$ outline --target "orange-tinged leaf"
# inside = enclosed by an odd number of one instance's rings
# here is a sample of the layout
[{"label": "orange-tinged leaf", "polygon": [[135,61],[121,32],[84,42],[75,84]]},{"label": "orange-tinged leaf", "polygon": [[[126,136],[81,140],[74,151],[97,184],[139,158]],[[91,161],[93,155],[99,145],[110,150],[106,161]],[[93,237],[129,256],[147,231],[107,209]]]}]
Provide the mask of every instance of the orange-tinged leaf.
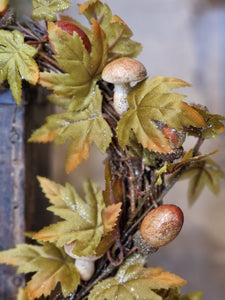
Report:
[{"label": "orange-tinged leaf", "polygon": [[113,204],[107,207],[102,210],[102,219],[104,228],[104,232],[105,234],[112,231],[116,225],[119,215],[121,211],[121,209],[122,203],[120,202],[121,203]]},{"label": "orange-tinged leaf", "polygon": [[119,203],[110,205],[102,210],[102,220],[104,228],[104,233],[100,242],[96,249],[96,254],[97,256],[101,256],[105,254],[109,248],[113,245],[114,242],[120,238],[119,227],[116,225],[118,225],[121,209],[122,204],[121,202]]},{"label": "orange-tinged leaf", "polygon": [[186,284],[187,282],[179,276],[175,274],[168,272],[163,271],[163,269],[158,267],[154,268],[148,268],[144,270],[143,271],[147,277],[151,280],[151,288],[154,289],[162,289],[160,288],[167,289],[176,287],[180,287]]},{"label": "orange-tinged leaf", "polygon": [[[61,97],[63,104],[63,99],[67,99],[67,105],[62,106],[70,111],[79,111],[87,107],[93,99],[93,91],[100,76],[102,70],[106,62],[108,50],[107,42],[104,34],[101,28],[97,22],[93,21],[91,32],[88,37],[92,45],[90,54],[87,49],[86,49],[80,36],[74,31],[72,36],[54,23],[48,23],[48,35],[56,53],[55,58],[60,66],[66,73],[42,72],[40,74],[40,78],[39,83],[43,86],[53,90],[53,94],[57,97]],[[59,100],[57,104],[61,104]]]},{"label": "orange-tinged leaf", "polygon": [[143,299],[162,300],[161,296],[157,295],[157,290],[164,289],[177,288],[183,286],[187,282],[180,277],[174,274],[168,272],[164,272],[162,268],[144,268],[145,260],[138,253],[128,258],[120,268],[117,273],[115,277],[109,278],[102,281],[96,285],[91,292],[88,299],[93,300],[108,299],[112,300],[121,299]]},{"label": "orange-tinged leaf", "polygon": [[81,145],[80,149],[77,147],[76,146],[73,150],[73,145],[71,145],[67,155],[65,169],[67,173],[69,173],[75,169],[82,161],[82,159],[87,160],[89,156],[90,148],[90,143],[86,142],[85,142]]},{"label": "orange-tinged leaf", "polygon": [[128,25],[119,17],[120,16],[115,15],[113,17],[112,15],[111,22],[112,23],[113,23],[117,22],[122,24],[126,26]]},{"label": "orange-tinged leaf", "polygon": [[87,1],[82,4],[79,5],[79,13],[82,14],[86,11],[84,10],[86,10],[92,5],[98,2],[98,0],[90,0],[92,1]]},{"label": "orange-tinged leaf", "polygon": [[[194,127],[202,128],[207,127],[207,125],[202,116],[193,108],[186,103],[185,102],[181,102],[180,104],[181,106],[183,123],[184,127],[190,127],[190,125]],[[190,122],[191,120],[191,124]]]},{"label": "orange-tinged leaf", "polygon": [[64,220],[44,228],[34,235],[34,239],[56,243],[59,247],[75,242],[74,244],[73,253],[78,256],[88,256],[95,255],[95,251],[100,242],[104,232],[101,214],[102,209],[105,207],[101,191],[95,182],[90,181],[84,182],[85,201],[81,198],[73,187],[68,183],[64,186],[61,185],[47,179],[39,178],[43,191],[49,199],[52,204],[48,209]]},{"label": "orange-tinged leaf", "polygon": [[130,143],[130,134],[133,131],[137,139],[142,145],[142,146],[150,151],[153,151],[166,154],[173,152],[170,141],[166,138],[158,125],[159,122],[166,125],[170,128],[178,131],[182,131],[184,127],[196,126],[197,127],[204,127],[206,124],[201,116],[192,108],[182,101],[185,96],[174,93],[169,93],[170,90],[181,87],[189,86],[189,84],[179,79],[173,78],[167,78],[162,76],[158,76],[147,81],[146,80],[136,85],[132,90],[128,96],[129,107],[128,111],[124,113],[118,124],[117,134],[120,144],[123,148]]},{"label": "orange-tinged leaf", "polygon": [[142,49],[141,44],[131,40],[133,33],[122,19],[117,16],[112,16],[112,12],[106,3],[103,4],[101,1],[87,1],[79,6],[79,13],[84,14],[90,23],[92,24],[93,20],[95,20],[99,23],[105,34],[108,44],[109,51],[108,56],[109,59],[113,59],[124,56],[129,57],[135,57],[139,54]]},{"label": "orange-tinged leaf", "polygon": [[206,108],[205,109],[201,107],[201,108],[197,106],[198,107],[193,106],[193,110],[194,108],[203,118],[207,125],[207,126],[200,131],[200,132],[192,129],[190,132],[191,135],[202,136],[202,138],[206,139],[215,138],[219,135],[217,134],[220,133],[224,131],[225,127],[223,123],[221,123],[225,121],[225,117],[217,114],[212,114],[208,112]]},{"label": "orange-tinged leaf", "polygon": [[21,291],[20,297],[26,297],[24,299],[33,299],[41,297],[43,295],[46,297],[51,294],[51,291],[55,289],[56,285],[60,282],[62,291],[64,296],[67,296],[76,289],[80,281],[80,276],[71,258],[65,254],[65,252],[61,249],[56,247],[54,244],[45,243],[41,246],[37,246],[25,244],[20,244],[14,249],[7,250],[0,253],[0,263],[4,263],[18,267],[18,273],[35,273],[27,284],[23,294]]},{"label": "orange-tinged leaf", "polygon": [[56,133],[54,131],[48,132],[50,131],[40,130],[37,136],[36,137],[36,142],[39,143],[43,143],[52,142],[56,136]]},{"label": "orange-tinged leaf", "polygon": [[67,153],[66,166],[66,171],[69,172],[73,170],[82,160],[88,158],[90,147],[93,141],[102,153],[106,153],[105,152],[110,143],[112,134],[109,126],[102,116],[102,97],[98,85],[92,92],[92,101],[89,106],[85,110],[77,112],[68,112],[56,115],[48,116],[46,124],[36,131],[33,134],[29,140],[31,142],[38,142],[46,141],[50,138],[54,138],[55,143],[60,144],[70,141],[69,149]]}]

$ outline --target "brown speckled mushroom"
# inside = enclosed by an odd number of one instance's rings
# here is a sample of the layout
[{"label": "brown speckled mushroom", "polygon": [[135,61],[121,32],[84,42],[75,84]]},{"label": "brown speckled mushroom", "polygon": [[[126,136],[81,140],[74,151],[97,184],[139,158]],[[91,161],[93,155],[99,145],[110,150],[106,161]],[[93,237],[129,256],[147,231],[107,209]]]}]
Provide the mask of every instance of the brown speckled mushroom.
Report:
[{"label": "brown speckled mushroom", "polygon": [[134,242],[138,249],[144,254],[148,254],[153,253],[161,247],[166,245],[175,239],[179,233],[182,227],[184,219],[183,212],[178,206],[170,204],[166,204],[158,207],[152,210],[146,215],[141,224],[140,229],[136,233],[134,237]]},{"label": "brown speckled mushroom", "polygon": [[108,64],[106,66],[103,70],[102,75],[102,79],[110,83],[114,84],[114,97],[113,99],[114,103],[114,107],[117,112],[120,116],[129,109],[127,98],[130,88],[130,83],[133,82],[143,80],[147,75],[145,67],[138,61],[134,59],[128,57],[124,57],[114,60]]}]

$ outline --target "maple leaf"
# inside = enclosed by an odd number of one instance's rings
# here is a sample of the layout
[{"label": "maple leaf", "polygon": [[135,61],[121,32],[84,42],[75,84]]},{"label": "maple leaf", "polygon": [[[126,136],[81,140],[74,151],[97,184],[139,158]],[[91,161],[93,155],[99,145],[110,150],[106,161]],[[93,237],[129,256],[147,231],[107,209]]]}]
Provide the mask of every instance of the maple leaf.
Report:
[{"label": "maple leaf", "polygon": [[71,4],[69,1],[65,0],[32,0],[33,7],[33,11],[31,17],[34,19],[51,21],[55,21],[57,20],[56,13],[61,12],[68,9],[71,5]]},{"label": "maple leaf", "polygon": [[91,143],[94,142],[102,153],[105,152],[111,140],[111,131],[109,126],[102,116],[101,110],[102,98],[99,88],[96,86],[94,91],[92,91],[93,100],[90,104],[87,109],[77,112],[68,112],[49,116],[46,120],[47,122],[42,127],[35,131],[29,140],[31,142],[41,142],[45,143],[54,140],[58,144],[62,144],[67,141],[71,141],[67,155],[66,166],[66,171],[69,172],[73,170],[83,159],[87,160],[89,153]]},{"label": "maple leaf", "polygon": [[174,93],[169,93],[167,92],[173,89],[190,85],[181,80],[173,78],[167,78],[162,76],[158,76],[147,81],[146,80],[136,85],[128,96],[129,110],[124,113],[118,124],[118,128],[117,133],[119,142],[123,149],[128,144],[131,130],[134,132],[139,142],[150,151],[153,151],[161,153],[168,153],[173,152],[169,140],[164,135],[157,125],[157,121],[161,122],[178,131],[181,131],[183,127],[188,127],[192,126],[201,128],[207,125],[200,114],[186,103],[181,101],[185,96]]},{"label": "maple leaf", "polygon": [[103,192],[103,197],[106,207],[102,212],[102,219],[104,227],[104,234],[101,241],[96,249],[96,255],[101,256],[112,246],[114,242],[120,238],[120,233],[118,227],[123,197],[123,192],[122,185],[121,181],[116,175],[112,177],[110,165],[109,161],[106,161],[105,168],[105,189]]},{"label": "maple leaf", "polygon": [[105,207],[102,211],[102,220],[104,227],[104,232],[107,233],[112,231],[116,225],[118,219],[119,213],[120,215],[122,203],[120,201],[120,203],[109,205],[111,206]]},{"label": "maple leaf", "polygon": [[22,92],[21,88],[22,82],[22,78],[34,85],[37,83],[39,76],[39,70],[37,65],[35,61],[32,57],[37,53],[37,50],[33,47],[24,43],[24,36],[17,29],[12,32],[5,30],[0,30],[0,82],[7,79],[14,98],[19,105],[21,102],[21,98]]},{"label": "maple leaf", "polygon": [[123,20],[121,20],[117,15],[113,16],[111,11],[107,4],[103,4],[101,1],[97,1],[88,1],[84,3],[79,6],[79,13],[84,14],[90,23],[91,25],[94,19],[99,23],[105,34],[108,42],[109,51],[108,54],[109,59],[113,59],[124,56],[131,57],[135,57],[141,52],[142,48],[141,44],[130,39],[132,37],[133,33]]},{"label": "maple leaf", "polygon": [[47,243],[43,243],[43,245],[39,246],[24,244],[17,245],[16,248],[0,252],[0,263],[3,263],[14,266],[18,266],[18,273],[35,273],[25,287],[24,292],[20,292],[19,299],[33,299],[38,298],[43,295],[46,296],[50,295],[51,291],[54,290],[58,282],[60,282],[62,291],[64,296],[67,296],[76,289],[80,281],[80,276],[71,258],[67,256],[63,249],[58,248],[53,244]]},{"label": "maple leaf", "polygon": [[45,178],[38,177],[43,191],[52,204],[48,209],[64,220],[44,228],[33,236],[34,238],[40,240],[54,242],[60,247],[73,242],[76,241],[73,249],[73,253],[78,256],[90,256],[95,254],[95,250],[100,242],[104,232],[104,228],[101,215],[102,209],[105,207],[101,191],[94,182],[88,181],[84,183],[85,201],[80,197],[72,186],[68,183],[64,186],[58,184]]},{"label": "maple leaf", "polygon": [[92,46],[91,55],[85,47],[82,40],[78,34],[75,31],[72,36],[63,30],[55,24],[51,23],[48,24],[48,32],[49,38],[57,54],[55,57],[61,67],[66,73],[42,72],[40,74],[40,78],[39,83],[43,86],[54,91],[52,98],[57,100],[61,97],[61,101],[70,99],[69,104],[63,107],[67,108],[70,111],[78,111],[86,108],[93,99],[94,95],[93,91],[97,82],[100,78],[101,72],[106,62],[107,56],[107,43],[103,32],[99,25],[96,21],[93,21],[92,28],[92,35],[89,36]]},{"label": "maple leaf", "polygon": [[217,114],[212,114],[208,113],[205,109],[202,109],[198,107],[193,106],[193,107],[204,119],[207,125],[207,127],[202,129],[200,132],[195,128],[190,128],[190,129],[189,133],[192,135],[196,135],[197,137],[201,136],[202,138],[207,139],[215,138],[219,135],[217,134],[223,132],[225,128],[223,123],[220,121],[225,121],[225,117]]},{"label": "maple leaf", "polygon": [[88,299],[93,300],[97,300],[108,299],[112,300],[117,299],[138,299],[142,300],[146,299],[153,300],[162,300],[161,296],[157,295],[157,289],[167,289],[171,288],[180,287],[186,283],[186,281],[174,274],[168,272],[164,272],[161,268],[143,268],[145,261],[139,254],[136,254],[126,260],[124,264],[120,268],[117,273],[115,277],[109,278],[102,281],[95,286],[89,295]]},{"label": "maple leaf", "polygon": [[108,250],[119,237],[119,234],[117,226],[119,221],[119,215],[120,217],[122,203],[121,202],[116,204],[112,204],[102,210],[102,220],[104,228],[104,233],[100,242],[96,249],[96,256],[100,257],[105,253],[108,251]]},{"label": "maple leaf", "polygon": [[220,179],[225,179],[225,174],[222,170],[213,160],[209,158],[205,158],[200,160],[193,163],[189,166],[187,168],[181,177],[181,179],[185,179],[187,178],[190,180],[188,190],[188,200],[190,205],[192,205],[196,200],[201,193],[205,186],[209,186],[207,187],[216,195],[218,195],[220,191]]}]

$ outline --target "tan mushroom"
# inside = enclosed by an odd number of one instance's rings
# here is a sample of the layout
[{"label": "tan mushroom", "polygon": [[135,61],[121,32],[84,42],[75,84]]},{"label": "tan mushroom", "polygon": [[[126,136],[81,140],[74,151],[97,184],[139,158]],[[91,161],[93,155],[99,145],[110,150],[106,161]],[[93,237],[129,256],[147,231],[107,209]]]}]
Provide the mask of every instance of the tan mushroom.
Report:
[{"label": "tan mushroom", "polygon": [[111,61],[103,70],[102,75],[102,79],[110,83],[114,84],[114,107],[117,112],[120,116],[129,109],[129,105],[127,100],[127,96],[130,90],[130,83],[142,80],[147,76],[146,68],[138,61],[134,59],[128,57],[124,57]]}]

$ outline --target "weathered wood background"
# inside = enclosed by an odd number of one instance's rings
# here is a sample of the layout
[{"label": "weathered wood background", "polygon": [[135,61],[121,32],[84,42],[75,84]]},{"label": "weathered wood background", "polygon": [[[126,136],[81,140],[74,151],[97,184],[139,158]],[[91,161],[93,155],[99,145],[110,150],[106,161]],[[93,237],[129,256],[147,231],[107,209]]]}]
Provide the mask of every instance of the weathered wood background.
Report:
[{"label": "weathered wood background", "polygon": [[[2,250],[14,247],[16,243],[20,243],[23,242],[23,237],[21,233],[24,229],[25,220],[24,219],[25,196],[24,187],[25,170],[24,157],[24,106],[18,107],[13,99],[10,91],[6,91],[0,95],[0,227],[0,250]],[[1,266],[0,271],[0,299],[13,299],[12,296],[15,298],[17,288],[22,282],[22,277],[15,274],[14,270],[5,266]]]},{"label": "weathered wood background", "polygon": [[[180,78],[187,81],[194,86],[190,89],[185,89],[180,91],[188,96],[187,100],[207,105],[211,112],[225,115],[225,0],[130,0],[106,0],[114,14],[118,14],[130,26],[134,33],[134,39],[143,43],[143,50],[138,59],[144,63],[151,76],[161,75]],[[197,202],[192,208],[188,208],[186,196],[187,182],[181,182],[168,196],[165,202],[178,204],[183,209],[185,216],[185,224],[181,234],[173,243],[150,257],[149,265],[154,266],[159,265],[168,270],[178,274],[189,281],[184,291],[205,290],[204,300],[224,299],[225,291],[224,283],[225,265],[225,220],[224,216],[225,208],[225,187],[222,188],[221,195],[218,199],[206,190]],[[48,109],[39,98],[37,107],[30,105],[27,110],[26,119],[27,128],[24,133],[20,131],[23,126],[24,109],[18,109],[12,102],[3,104],[2,95],[0,95],[0,185],[1,198],[0,219],[1,224],[0,237],[0,249],[7,249],[23,238],[17,232],[24,227],[23,213],[25,200],[22,185],[23,180],[17,185],[13,184],[18,181],[19,172],[24,175],[23,154],[23,137],[29,135],[32,129],[39,127],[44,118],[44,111]],[[26,212],[27,227],[35,231],[43,216],[45,224],[47,217],[44,211],[40,200],[41,194],[35,179],[35,175],[44,175],[47,164],[41,160],[46,159],[46,146],[26,145],[27,171],[32,169],[27,185]],[[61,182],[70,181],[79,188],[82,177],[89,176],[103,185],[103,158],[94,148],[91,153],[90,159],[76,170],[69,176],[65,175],[62,148],[52,147],[51,179]],[[15,299],[10,289],[14,290],[20,282],[10,269],[0,265],[0,299]],[[225,140],[224,135],[217,140],[208,142],[204,152],[219,148],[220,152],[217,156],[217,161],[225,169]],[[20,1],[12,0],[14,4],[19,5],[20,11],[29,10],[30,1]],[[77,13],[77,1],[73,1],[73,7],[69,12],[76,18],[83,20]],[[19,169],[13,162],[13,157],[20,160]],[[16,128],[20,132],[19,138],[11,133]],[[33,100],[38,96],[33,90],[29,97]],[[18,156],[20,152],[13,152],[20,147],[22,156]],[[21,200],[16,203],[20,194]],[[31,125],[34,118],[35,124]]]}]

